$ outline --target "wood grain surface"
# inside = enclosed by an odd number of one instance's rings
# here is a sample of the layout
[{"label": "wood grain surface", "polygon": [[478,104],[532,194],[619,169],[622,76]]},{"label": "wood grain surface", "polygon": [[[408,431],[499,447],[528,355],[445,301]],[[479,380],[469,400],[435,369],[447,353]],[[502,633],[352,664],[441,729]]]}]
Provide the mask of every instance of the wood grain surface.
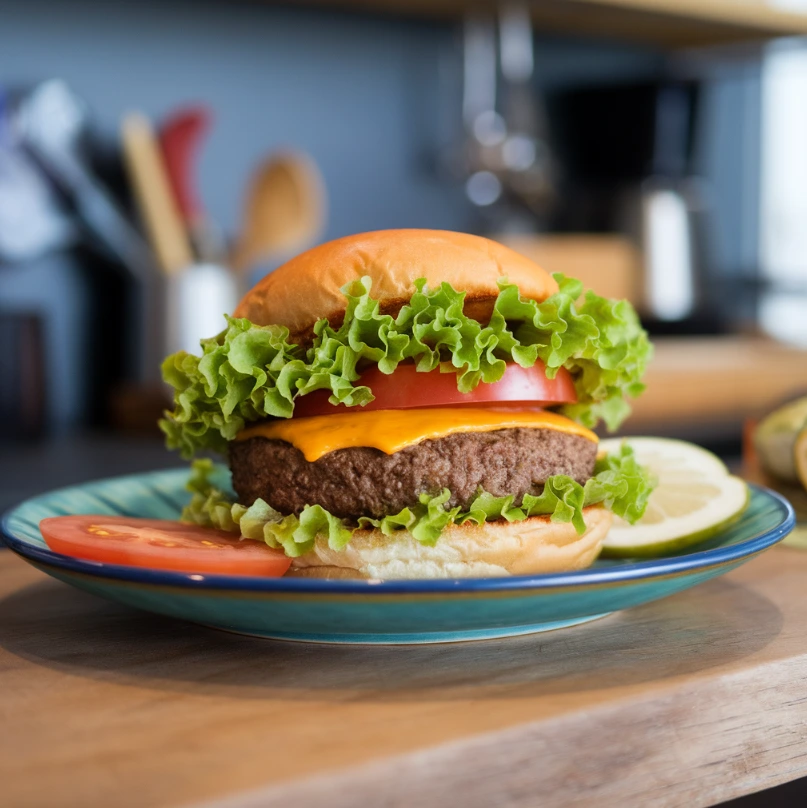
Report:
[{"label": "wood grain surface", "polygon": [[736,433],[737,426],[750,417],[759,417],[789,398],[807,394],[807,351],[758,337],[666,337],[654,339],[654,356],[643,379],[647,390],[632,403],[633,414],[626,425],[631,432],[652,432],[673,427]]},{"label": "wood grain surface", "polygon": [[703,806],[807,775],[807,553],[778,547],[730,575],[668,599],[572,629],[506,640],[416,647],[354,647],[281,643],[225,634],[113,605],[45,577],[6,551],[0,553],[0,799],[4,806],[175,806],[201,803],[220,806],[323,806],[382,805]]}]

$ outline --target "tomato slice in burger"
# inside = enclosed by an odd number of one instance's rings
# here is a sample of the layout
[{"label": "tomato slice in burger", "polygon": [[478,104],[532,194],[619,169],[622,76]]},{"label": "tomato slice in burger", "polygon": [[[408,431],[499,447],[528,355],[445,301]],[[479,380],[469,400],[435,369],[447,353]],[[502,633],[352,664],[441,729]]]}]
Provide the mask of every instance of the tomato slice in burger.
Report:
[{"label": "tomato slice in burger", "polygon": [[575,403],[577,399],[571,374],[564,368],[560,368],[554,379],[547,378],[544,364],[539,360],[532,368],[525,368],[509,362],[501,380],[493,383],[480,383],[471,393],[462,393],[457,388],[456,373],[442,373],[438,370],[427,372],[417,372],[414,364],[400,364],[391,375],[384,374],[376,367],[366,370],[357,383],[368,386],[376,398],[364,407],[352,408],[341,405],[334,406],[329,401],[330,391],[318,390],[295,400],[294,417],[307,417],[349,411],[364,411],[471,405],[475,406],[486,405],[521,409],[551,406],[566,403]]},{"label": "tomato slice in burger", "polygon": [[76,515],[45,518],[40,523],[40,529],[47,544],[53,551],[78,558],[115,564],[187,572],[275,577],[283,576],[292,562],[282,551],[270,548],[262,542],[241,538],[233,533],[166,520],[129,518],[100,515]]}]

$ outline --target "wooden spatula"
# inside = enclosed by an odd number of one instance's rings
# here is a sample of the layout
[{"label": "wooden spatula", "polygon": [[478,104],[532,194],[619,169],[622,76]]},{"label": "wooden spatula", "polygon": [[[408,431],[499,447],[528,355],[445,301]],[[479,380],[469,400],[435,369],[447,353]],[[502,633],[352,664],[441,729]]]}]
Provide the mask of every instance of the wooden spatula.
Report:
[{"label": "wooden spatula", "polygon": [[263,162],[253,176],[245,202],[243,230],[235,246],[230,264],[242,278],[256,265],[298,252],[313,244],[323,230],[326,204],[324,182],[316,165],[310,157],[298,152],[283,152],[271,156]]}]

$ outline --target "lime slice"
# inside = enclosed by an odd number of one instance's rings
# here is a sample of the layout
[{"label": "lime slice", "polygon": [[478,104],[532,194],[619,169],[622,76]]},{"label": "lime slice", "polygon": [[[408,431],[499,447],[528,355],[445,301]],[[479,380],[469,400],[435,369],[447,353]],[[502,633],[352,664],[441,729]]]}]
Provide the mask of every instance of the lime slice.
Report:
[{"label": "lime slice", "polygon": [[796,454],[794,450],[794,443],[799,432],[807,427],[807,397],[803,397],[787,404],[768,415],[758,426],[755,435],[755,443],[760,462],[764,470],[780,480],[793,483],[797,482]]},{"label": "lime slice", "polygon": [[[748,501],[748,490],[745,481],[731,475],[719,458],[698,446],[686,442],[660,438],[641,437],[626,439],[641,464],[649,468],[657,477],[658,485],[651,495],[645,515],[633,526],[616,516],[604,544],[602,555],[616,557],[656,557],[680,550],[711,538],[740,516]],[[610,452],[619,450],[623,439],[609,439],[600,442],[600,449]]]},{"label": "lime slice", "polygon": [[794,460],[798,478],[806,492],[807,490],[807,425],[797,435],[794,447]]}]

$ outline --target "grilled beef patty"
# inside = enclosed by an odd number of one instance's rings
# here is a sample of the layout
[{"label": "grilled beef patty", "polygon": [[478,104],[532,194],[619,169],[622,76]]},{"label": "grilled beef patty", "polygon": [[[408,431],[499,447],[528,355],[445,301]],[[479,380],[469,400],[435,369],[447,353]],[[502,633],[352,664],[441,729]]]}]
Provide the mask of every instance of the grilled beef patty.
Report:
[{"label": "grilled beef patty", "polygon": [[339,449],[325,455],[315,462],[307,462],[301,452],[285,441],[256,437],[229,444],[233,486],[240,502],[248,506],[260,497],[279,512],[299,514],[306,505],[319,504],[336,516],[352,520],[365,516],[379,518],[416,504],[421,493],[435,493],[447,487],[452,493],[448,506],[468,506],[480,488],[496,496],[514,495],[518,504],[525,493],[539,494],[548,476],[564,473],[582,484],[592,475],[598,446],[583,437],[546,429],[515,428],[481,433],[462,433],[423,442],[390,455],[369,447]]}]

